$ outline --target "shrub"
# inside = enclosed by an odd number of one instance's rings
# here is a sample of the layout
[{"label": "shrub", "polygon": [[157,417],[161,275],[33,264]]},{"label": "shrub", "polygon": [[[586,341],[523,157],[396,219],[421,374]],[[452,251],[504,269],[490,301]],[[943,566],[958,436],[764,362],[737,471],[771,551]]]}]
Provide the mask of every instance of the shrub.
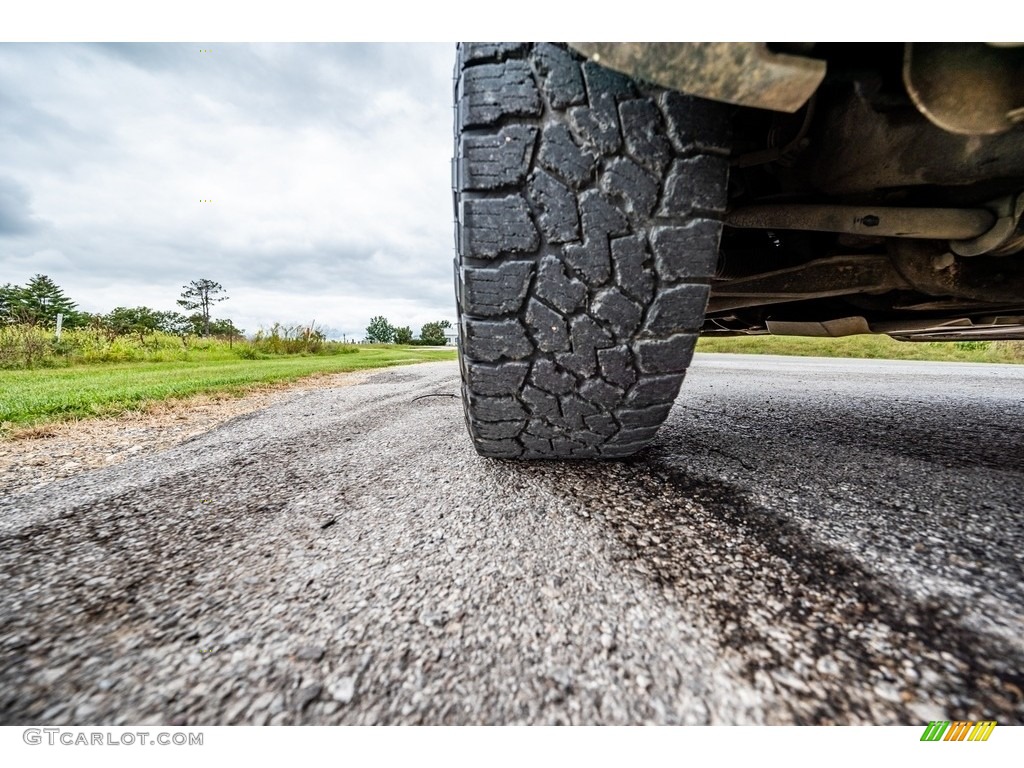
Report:
[{"label": "shrub", "polygon": [[982,341],[959,341],[954,343],[954,347],[961,350],[970,351],[979,351],[988,350],[990,342]]},{"label": "shrub", "polygon": [[0,325],[0,367],[11,368],[33,367],[41,363],[49,352],[52,333],[38,326],[25,324]]}]

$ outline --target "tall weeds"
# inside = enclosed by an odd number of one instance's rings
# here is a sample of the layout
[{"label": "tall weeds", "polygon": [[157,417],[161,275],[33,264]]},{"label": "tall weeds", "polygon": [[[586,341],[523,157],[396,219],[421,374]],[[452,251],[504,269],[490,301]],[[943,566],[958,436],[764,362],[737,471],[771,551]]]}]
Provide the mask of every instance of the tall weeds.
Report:
[{"label": "tall weeds", "polygon": [[47,368],[84,364],[108,363],[191,361],[242,358],[251,359],[279,355],[328,355],[343,354],[357,351],[356,347],[326,340],[324,334],[314,327],[276,325],[268,332],[261,331],[251,340],[191,337],[183,341],[180,337],[161,332],[149,334],[141,340],[138,336],[112,336],[97,328],[65,329],[59,342],[55,338],[53,331],[26,324],[0,325],[0,369]]}]

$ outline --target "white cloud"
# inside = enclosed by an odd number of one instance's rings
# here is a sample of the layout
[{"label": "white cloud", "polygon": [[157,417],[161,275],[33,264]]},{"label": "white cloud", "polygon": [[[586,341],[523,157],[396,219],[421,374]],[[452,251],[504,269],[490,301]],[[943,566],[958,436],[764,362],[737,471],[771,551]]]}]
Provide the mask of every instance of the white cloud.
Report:
[{"label": "white cloud", "polygon": [[0,144],[11,150],[0,155],[0,282],[24,283],[36,272],[47,274],[87,311],[142,304],[171,310],[185,282],[204,277],[223,283],[232,299],[217,308],[244,328],[312,320],[350,334],[362,334],[371,315],[382,314],[401,326],[454,317],[449,166],[451,151],[450,74],[454,50],[452,45],[215,45],[208,55],[194,45],[0,45]]}]

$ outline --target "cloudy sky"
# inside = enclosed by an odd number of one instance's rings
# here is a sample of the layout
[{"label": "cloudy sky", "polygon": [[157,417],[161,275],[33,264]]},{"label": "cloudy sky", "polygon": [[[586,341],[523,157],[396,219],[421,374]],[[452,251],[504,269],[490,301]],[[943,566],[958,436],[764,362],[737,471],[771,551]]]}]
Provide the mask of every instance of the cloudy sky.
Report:
[{"label": "cloudy sky", "polygon": [[453,238],[450,186],[452,44],[0,44],[0,283],[25,284],[36,272],[50,276],[84,311],[105,312],[118,305],[174,309],[184,283],[204,277],[224,284],[230,298],[215,310],[250,332],[274,323],[316,322],[334,333],[361,336],[371,316],[381,314],[418,332],[423,322],[455,318],[452,279]]}]

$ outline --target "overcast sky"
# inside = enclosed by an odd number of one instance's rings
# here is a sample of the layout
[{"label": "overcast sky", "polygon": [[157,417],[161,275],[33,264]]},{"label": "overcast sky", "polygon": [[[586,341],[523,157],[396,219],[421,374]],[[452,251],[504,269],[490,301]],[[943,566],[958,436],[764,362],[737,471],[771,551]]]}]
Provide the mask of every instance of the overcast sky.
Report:
[{"label": "overcast sky", "polygon": [[370,317],[379,313],[418,332],[424,321],[455,319],[452,270],[453,244],[450,175],[452,140],[451,82],[454,44],[4,44],[0,44],[0,283],[24,284],[37,272],[50,276],[84,311],[105,312],[119,305],[174,309],[184,283],[202,277],[222,283],[231,298],[215,310],[249,332],[274,323],[318,323],[337,335],[362,336]]}]

